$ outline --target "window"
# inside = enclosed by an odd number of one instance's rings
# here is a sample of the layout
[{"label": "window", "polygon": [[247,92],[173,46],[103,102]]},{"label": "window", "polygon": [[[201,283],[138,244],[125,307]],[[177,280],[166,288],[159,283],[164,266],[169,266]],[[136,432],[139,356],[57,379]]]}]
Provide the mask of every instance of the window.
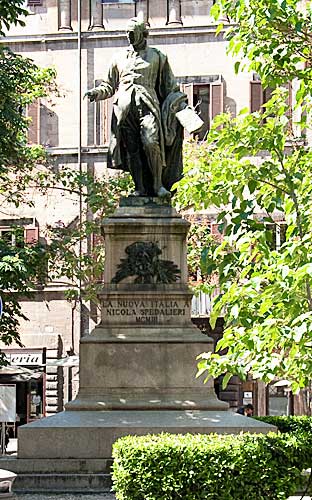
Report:
[{"label": "window", "polygon": [[[0,237],[1,245],[4,245],[6,247],[10,246],[14,247],[21,248],[23,247],[25,242],[26,242],[26,232],[27,230],[22,227],[18,226],[12,226],[10,227],[0,228]],[[36,242],[38,241],[37,239]]]},{"label": "window", "polygon": [[[25,257],[23,249],[27,246],[39,245],[39,227],[36,219],[30,218],[23,218],[19,219],[0,219],[0,254],[2,257],[17,254]],[[48,276],[48,261],[41,253],[40,263],[37,263],[36,270],[33,276],[33,282],[36,286],[36,287],[41,289],[46,281]],[[19,252],[23,252],[20,255]]]},{"label": "window", "polygon": [[39,239],[39,227],[36,227],[32,228],[25,228],[24,231],[24,239],[25,243],[30,244],[34,244],[38,243]]},{"label": "window", "polygon": [[28,144],[40,144],[49,147],[55,147],[59,145],[59,119],[57,114],[53,111],[52,106],[48,106],[38,99],[25,107],[25,116],[31,120],[29,120],[27,137],[28,139]]},{"label": "window", "polygon": [[[271,98],[273,90],[272,88],[268,88],[264,89],[261,82],[257,76],[255,75],[253,80],[250,83],[250,112],[252,113],[261,110],[261,106],[267,102]],[[291,83],[289,83],[284,86],[288,91],[288,95],[287,102],[288,106],[291,106]]]},{"label": "window", "polygon": [[180,0],[181,4],[181,8],[182,14],[183,17],[206,16],[209,12],[212,6],[215,2],[214,0]]},{"label": "window", "polygon": [[275,416],[288,415],[293,414],[293,399],[288,380],[279,380],[281,381],[274,382],[267,386],[267,414]]},{"label": "window", "polygon": [[[223,112],[223,99],[224,87],[220,77],[211,77],[212,81],[209,81],[210,77],[198,77],[198,81],[195,77],[193,82],[185,82],[182,76],[182,78],[177,79],[181,82],[181,89],[187,96],[189,105],[194,107],[204,122],[204,126],[198,133],[194,134],[199,140],[204,140],[211,126],[211,124],[215,116]],[[190,80],[186,76],[185,80]],[[190,134],[185,134],[187,138]]]},{"label": "window", "polygon": [[15,246],[16,242],[16,235],[13,229],[0,229],[0,238],[4,244],[11,246]]},{"label": "window", "polygon": [[260,80],[255,80],[250,82],[250,110],[252,113],[258,111],[260,111],[262,105],[268,101],[271,97],[272,93],[272,89],[268,88],[267,89],[263,89],[262,85]]},{"label": "window", "polygon": [[137,0],[133,2],[135,5],[135,17],[137,17],[143,20],[149,25],[149,16],[150,4],[149,0]]},{"label": "window", "polygon": [[24,218],[26,219],[0,219],[0,240],[7,245],[10,245],[20,247],[24,245],[24,243],[30,244],[34,244],[38,243],[39,239],[39,229],[37,221],[32,219]]},{"label": "window", "polygon": [[287,226],[285,222],[278,222],[274,223],[271,223],[265,224],[267,232],[268,243],[272,250],[279,250],[281,246],[286,240],[286,236]]},{"label": "window", "polygon": [[182,12],[181,7],[181,0],[167,0],[167,23],[165,24],[173,24],[177,25],[178,24],[182,24],[181,16]]},{"label": "window", "polygon": [[[219,76],[213,76],[211,77],[194,77],[194,83],[192,77],[181,77],[177,78],[181,89],[187,96],[189,105],[194,107],[204,122],[203,128],[198,133],[194,134],[199,140],[204,140],[210,128],[212,122],[216,115],[223,112],[223,100],[224,86]],[[110,128],[113,106],[113,97],[95,103],[95,112],[94,145],[104,145],[109,143],[110,137]],[[95,86],[98,86],[102,80],[95,80]],[[189,133],[185,132],[185,137],[190,137]]]}]

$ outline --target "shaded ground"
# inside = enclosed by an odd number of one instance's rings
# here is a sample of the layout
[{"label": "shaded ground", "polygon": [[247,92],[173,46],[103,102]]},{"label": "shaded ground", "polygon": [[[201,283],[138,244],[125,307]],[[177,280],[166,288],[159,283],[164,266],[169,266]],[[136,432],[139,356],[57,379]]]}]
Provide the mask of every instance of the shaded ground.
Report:
[{"label": "shaded ground", "polygon": [[89,494],[78,494],[80,493],[72,494],[58,494],[44,493],[38,494],[30,493],[28,494],[15,494],[18,500],[115,500],[114,495],[107,493],[99,494],[101,493]]},{"label": "shaded ground", "polygon": [[[100,494],[99,493],[93,494],[62,494],[48,494],[42,493],[44,494],[24,494],[16,495],[18,500],[115,500],[114,495],[106,493]],[[291,500],[301,500],[302,496],[293,496],[288,499]],[[305,496],[303,500],[311,500],[311,497]]]}]

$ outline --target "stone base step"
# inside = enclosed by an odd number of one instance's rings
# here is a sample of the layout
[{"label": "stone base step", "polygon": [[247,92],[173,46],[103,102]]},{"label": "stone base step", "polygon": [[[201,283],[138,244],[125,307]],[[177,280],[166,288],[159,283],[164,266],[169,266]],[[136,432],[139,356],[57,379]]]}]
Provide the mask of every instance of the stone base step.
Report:
[{"label": "stone base step", "polygon": [[112,484],[110,474],[73,474],[69,473],[65,474],[55,473],[49,474],[43,473],[41,474],[18,474],[13,486],[14,493],[46,493],[50,492],[55,493],[94,493],[105,492],[110,493]]},{"label": "stone base step", "polygon": [[64,459],[58,460],[46,458],[42,459],[31,458],[25,459],[19,458],[16,456],[10,457],[4,456],[0,458],[0,469],[8,470],[18,474],[81,474],[109,474],[110,472],[113,460],[111,458],[107,459]]},{"label": "stone base step", "polygon": [[264,433],[277,430],[276,428],[260,421],[227,411],[203,411],[199,410],[177,411],[172,410],[142,411],[110,411],[65,411],[48,418],[44,418],[18,428],[18,459],[56,459],[55,461],[75,458],[79,460],[99,459],[112,456],[112,446],[115,441],[122,436],[131,435],[144,435],[152,433],[168,432],[175,434],[197,433],[208,434],[212,433],[227,434],[237,434],[241,432]]}]

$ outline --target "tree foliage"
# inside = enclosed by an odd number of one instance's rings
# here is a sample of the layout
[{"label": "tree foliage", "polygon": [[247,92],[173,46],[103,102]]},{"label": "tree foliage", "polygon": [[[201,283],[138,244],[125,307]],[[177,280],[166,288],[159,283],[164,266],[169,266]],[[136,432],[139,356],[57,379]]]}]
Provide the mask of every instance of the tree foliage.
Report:
[{"label": "tree foliage", "polygon": [[[263,83],[267,86],[281,85],[298,78],[301,83],[301,88],[297,97],[302,103],[303,97],[310,97],[311,93],[312,67],[312,38],[311,34],[312,16],[311,1],[285,0],[219,0],[214,6],[212,12],[217,20],[222,10],[232,22],[230,28],[226,30],[226,37],[229,41],[229,51],[237,60],[235,67],[236,71],[246,68],[259,74]],[[224,27],[220,24],[218,30]]]},{"label": "tree foliage", "polygon": [[55,71],[51,68],[39,68],[32,60],[13,53],[10,49],[0,48],[0,195],[11,202],[18,206],[21,201],[25,199],[24,190],[33,178],[33,174],[39,163],[45,163],[46,154],[42,146],[29,146],[27,134],[30,120],[25,113],[25,108],[37,99],[45,96],[54,89],[54,83]]},{"label": "tree foliage", "polygon": [[[27,319],[22,312],[20,299],[31,295],[32,292],[41,288],[48,282],[54,281],[66,285],[68,298],[74,301],[95,299],[98,283],[102,276],[105,256],[103,242],[93,243],[96,238],[100,239],[100,226],[99,221],[113,210],[120,195],[127,192],[131,185],[126,175],[98,179],[84,170],[77,170],[65,166],[61,168],[53,166],[42,145],[28,145],[28,131],[30,120],[25,112],[26,108],[38,99],[57,92],[55,81],[56,74],[54,68],[40,68],[30,59],[14,53],[3,46],[0,50],[0,197],[3,214],[8,206],[34,205],[33,198],[28,195],[31,189],[42,195],[49,194],[56,189],[61,197],[69,194],[79,207],[79,201],[83,208],[76,220],[67,227],[47,226],[39,241],[34,244],[25,244],[22,228],[12,228],[12,238],[0,238],[0,291],[4,306],[3,316],[0,320],[0,331],[1,339],[7,346],[13,341],[20,343],[18,331],[20,318]],[[24,0],[0,1],[0,30],[9,29],[11,24],[23,24],[19,17],[28,13],[22,8]]]},{"label": "tree foliage", "polygon": [[20,18],[28,13],[22,6],[26,4],[24,0],[0,0],[0,35],[3,36],[5,35],[5,29],[9,31],[11,24],[25,26],[25,21]]},{"label": "tree foliage", "polygon": [[[25,189],[28,185],[38,164],[44,164],[46,156],[42,147],[38,146],[31,147],[27,145],[27,132],[30,120],[25,116],[25,107],[40,97],[46,96],[54,87],[55,70],[39,68],[31,59],[23,57],[2,46],[0,50],[0,192],[2,208],[8,201],[16,206],[25,201]],[[1,238],[0,243],[0,288],[4,306],[3,316],[0,321],[1,331],[1,339],[6,345],[15,340],[19,342],[17,331],[18,318],[23,317],[18,300],[21,294],[26,294],[37,282],[43,263],[44,251],[41,245],[26,245],[22,240],[19,229],[12,228],[12,232],[16,235],[9,240]],[[23,1],[17,0],[13,2],[1,1],[0,6],[0,26],[1,34],[4,27],[8,28],[11,23],[19,23],[19,16],[25,13],[21,6]]]},{"label": "tree foliage", "polygon": [[22,295],[27,296],[31,288],[38,287],[42,277],[42,271],[45,267],[46,255],[44,248],[40,244],[32,245],[25,245],[23,231],[19,228],[11,228],[14,235],[14,245],[0,237],[0,284],[1,296],[3,303],[3,314],[0,321],[1,340],[5,345],[9,345],[14,341],[20,344],[18,333],[19,318],[27,319],[22,313],[18,300]]},{"label": "tree foliage", "polygon": [[[225,316],[224,336],[218,343],[216,353],[202,353],[198,374],[215,377],[225,373],[224,386],[234,373],[243,379],[250,373],[256,378],[269,382],[277,378],[286,378],[291,381],[294,390],[307,386],[312,375],[312,304],[311,289],[312,267],[312,220],[311,205],[312,183],[312,152],[298,132],[307,126],[312,87],[311,68],[311,5],[307,3],[306,10],[301,10],[296,0],[234,1],[220,0],[213,11],[217,16],[221,9],[237,24],[226,30],[230,53],[240,59],[236,65],[237,71],[243,65],[251,71],[257,71],[264,84],[276,88],[269,102],[264,105],[261,111],[251,114],[245,108],[236,118],[226,114],[216,117],[206,144],[190,144],[186,153],[186,174],[180,185],[178,196],[180,205],[184,207],[192,205],[197,209],[214,205],[220,210],[218,219],[225,234],[224,240],[213,253],[202,253],[202,271],[207,276],[218,271],[221,291],[214,304],[211,320],[212,327],[220,314]],[[295,78],[300,80],[294,105],[303,111],[296,124],[287,104],[287,91],[280,86]],[[272,227],[276,226],[279,231],[282,218],[286,224],[285,240],[279,248],[275,248]],[[226,354],[220,355],[220,350],[225,350]]]},{"label": "tree foliage", "polygon": [[217,244],[214,237],[211,234],[209,225],[196,222],[193,222],[191,225],[190,230],[188,234],[187,245],[187,250],[188,270],[191,281],[196,282],[202,279],[201,272],[201,263],[203,251],[207,253],[208,249],[212,252],[215,248]]},{"label": "tree foliage", "polygon": [[67,192],[81,196],[83,208],[80,218],[73,224],[66,227],[60,227],[46,226],[47,245],[46,250],[48,257],[48,281],[63,282],[67,287],[66,297],[75,301],[79,299],[97,301],[97,293],[102,282],[105,260],[104,240],[101,233],[101,221],[112,213],[117,206],[120,196],[126,196],[132,187],[132,183],[129,175],[122,174],[108,178],[95,178],[87,172],[76,172],[66,167],[56,174],[51,179],[47,170],[45,181],[41,175],[40,189],[44,192],[53,190],[56,186],[63,193]]}]

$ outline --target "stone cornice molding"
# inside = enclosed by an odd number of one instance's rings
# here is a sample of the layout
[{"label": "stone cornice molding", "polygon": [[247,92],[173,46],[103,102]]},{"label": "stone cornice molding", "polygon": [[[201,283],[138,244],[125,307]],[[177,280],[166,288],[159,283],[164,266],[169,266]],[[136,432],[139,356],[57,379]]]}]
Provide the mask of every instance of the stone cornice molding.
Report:
[{"label": "stone cornice molding", "polygon": [[[165,38],[169,37],[174,40],[178,37],[192,36],[196,35],[196,37],[211,35],[215,40],[217,24],[212,25],[187,27],[183,26],[167,26],[163,28],[159,28],[149,29],[149,40],[156,42],[158,38]],[[60,33],[29,35],[25,35],[7,36],[0,39],[0,44],[10,45],[13,44],[27,43],[31,44],[38,43],[53,43],[70,41],[69,42],[77,41],[77,32],[61,32]],[[126,45],[126,38],[124,30],[116,31],[117,30],[111,31],[106,30],[105,32],[98,32],[86,31],[82,33],[82,40],[86,41],[99,40],[124,40]],[[219,34],[217,39],[222,40],[224,34],[231,25],[227,24],[223,28]]]}]

